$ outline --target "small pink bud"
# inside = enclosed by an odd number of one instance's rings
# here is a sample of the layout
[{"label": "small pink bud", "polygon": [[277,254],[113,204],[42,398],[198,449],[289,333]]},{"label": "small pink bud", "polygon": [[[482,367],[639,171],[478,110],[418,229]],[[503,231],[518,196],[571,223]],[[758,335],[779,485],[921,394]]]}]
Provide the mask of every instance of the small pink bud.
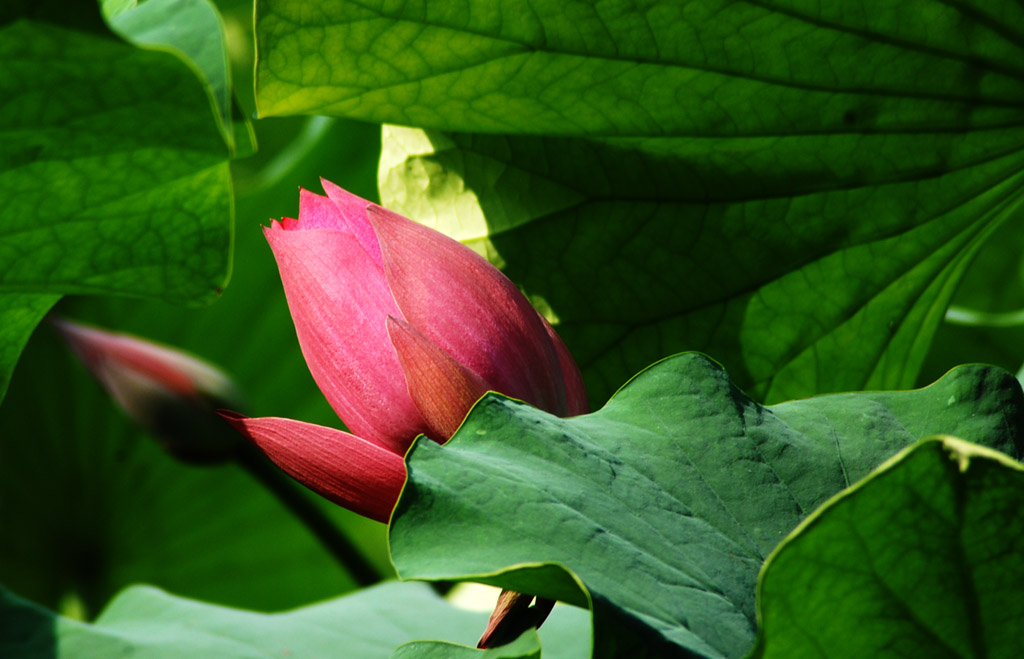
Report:
[{"label": "small pink bud", "polygon": [[54,324],[79,358],[128,416],[152,433],[173,456],[187,462],[202,463],[219,462],[230,458],[241,441],[215,412],[220,407],[239,407],[241,396],[229,378],[214,366],[183,351],[129,335],[111,332],[62,319],[53,319]]}]

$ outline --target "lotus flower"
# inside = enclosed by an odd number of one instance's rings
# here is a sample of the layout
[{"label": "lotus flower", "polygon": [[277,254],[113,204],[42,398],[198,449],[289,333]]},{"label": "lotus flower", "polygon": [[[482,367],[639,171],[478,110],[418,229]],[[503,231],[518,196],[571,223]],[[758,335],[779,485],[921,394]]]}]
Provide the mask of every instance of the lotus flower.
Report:
[{"label": "lotus flower", "polygon": [[54,319],[53,323],[80,359],[126,413],[155,436],[169,453],[186,462],[199,463],[221,462],[233,458],[242,441],[214,412],[219,408],[239,405],[241,397],[233,382],[222,372],[210,364],[178,349],[162,345],[137,337],[87,326],[64,319]]},{"label": "lotus flower", "polygon": [[558,335],[509,280],[476,252],[439,233],[362,199],[324,180],[325,197],[301,189],[298,220],[286,218],[263,229],[277,262],[301,349],[315,382],[351,433],[283,418],[248,418],[228,412],[224,416],[289,474],[324,497],[363,515],[386,523],[405,481],[404,454],[413,439],[421,433],[440,443],[450,438],[476,400],[491,389],[558,415],[571,416],[588,411],[580,372]]}]

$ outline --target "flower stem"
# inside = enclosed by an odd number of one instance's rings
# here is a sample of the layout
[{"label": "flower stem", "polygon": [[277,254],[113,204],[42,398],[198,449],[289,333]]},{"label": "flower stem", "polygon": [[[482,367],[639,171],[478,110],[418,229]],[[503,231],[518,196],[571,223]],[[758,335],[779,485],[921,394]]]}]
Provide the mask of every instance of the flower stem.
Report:
[{"label": "flower stem", "polygon": [[314,501],[290,478],[281,471],[253,446],[246,444],[239,448],[235,462],[262,484],[311,531],[323,546],[348,573],[359,586],[367,586],[380,582],[383,576],[363,555]]}]

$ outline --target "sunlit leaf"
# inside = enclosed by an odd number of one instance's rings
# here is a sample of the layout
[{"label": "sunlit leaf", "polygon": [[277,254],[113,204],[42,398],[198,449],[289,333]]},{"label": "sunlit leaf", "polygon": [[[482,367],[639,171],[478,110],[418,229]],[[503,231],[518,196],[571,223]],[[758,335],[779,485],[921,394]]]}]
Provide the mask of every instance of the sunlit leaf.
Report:
[{"label": "sunlit leaf", "polygon": [[520,0],[498,4],[480,0],[444,5],[326,0],[311,12],[302,0],[258,0],[258,98],[261,115],[333,114],[433,128],[506,133],[625,136],[741,136],[937,128],[951,125],[992,126],[1019,119],[1017,107],[1024,98],[1020,37],[1024,10],[1009,0],[963,7],[932,0],[892,3],[848,0],[823,4],[795,0],[758,3],[706,2],[593,3],[582,0]]},{"label": "sunlit leaf", "polygon": [[1024,164],[1024,68],[1021,64],[1024,10],[1006,0],[978,7],[927,0],[899,3],[832,2],[702,3],[470,2],[446,6],[332,1],[311,12],[296,0],[260,0],[257,14],[258,102],[261,114],[327,113],[442,130],[450,133],[391,130],[386,136],[380,188],[384,204],[479,246],[553,318],[582,366],[595,404],[604,401],[626,378],[653,361],[682,350],[699,349],[722,361],[739,384],[759,400],[778,401],[826,391],[912,387],[952,293],[972,257],[990,234],[1019,211]]},{"label": "sunlit leaf", "polygon": [[[191,67],[174,54],[140,49],[123,42],[103,27],[97,3],[44,2],[6,10],[0,27],[0,126],[4,135],[0,161],[0,291],[4,317],[25,306],[28,295],[43,296],[31,305],[38,310],[65,293],[104,293],[154,297],[178,303],[200,303],[212,301],[228,279],[232,204],[227,144],[210,93]],[[5,328],[5,346],[22,346],[35,325],[22,314],[20,323]],[[4,348],[0,369],[0,384],[8,380],[19,351]]]}]

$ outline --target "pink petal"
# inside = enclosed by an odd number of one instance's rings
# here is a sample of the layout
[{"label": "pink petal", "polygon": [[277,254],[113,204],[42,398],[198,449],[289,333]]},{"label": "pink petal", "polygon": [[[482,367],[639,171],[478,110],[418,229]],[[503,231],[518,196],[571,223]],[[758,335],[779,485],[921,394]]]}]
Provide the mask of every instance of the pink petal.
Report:
[{"label": "pink petal", "polygon": [[389,316],[387,320],[388,333],[405,373],[408,390],[430,431],[427,435],[438,440],[447,440],[454,434],[475,402],[488,390],[487,384],[477,375],[456,361],[443,350],[406,322]]},{"label": "pink petal", "polygon": [[380,267],[382,263],[380,249],[373,231],[366,218],[366,207],[372,203],[348,192],[321,178],[321,183],[330,193],[330,197],[323,197],[300,187],[300,205],[299,220],[284,217],[280,223],[285,230],[304,230],[327,229],[342,231],[354,235],[367,253]]},{"label": "pink petal", "polygon": [[371,259],[359,241],[349,233],[323,229],[288,231],[273,225],[263,230],[276,258],[289,307],[303,354],[315,381],[338,415],[352,432],[396,452],[403,452],[415,436],[427,429],[407,390],[403,371],[386,332],[385,320],[388,315],[400,316],[381,268]]},{"label": "pink petal", "polygon": [[334,429],[284,418],[249,418],[223,409],[220,413],[239,432],[253,441],[267,456],[287,473],[307,487],[337,504],[359,514],[387,524],[405,481],[405,470],[403,457],[353,435]]},{"label": "pink petal", "polygon": [[551,325],[541,315],[541,320],[557,352],[566,392],[567,406],[567,416],[572,417],[589,413],[589,404],[582,375],[571,353],[563,341]]},{"label": "pink petal", "polygon": [[352,233],[349,227],[349,223],[336,204],[326,197],[319,195],[300,187],[299,220],[291,229],[296,230],[327,229],[337,230]]},{"label": "pink petal", "polygon": [[64,319],[53,319],[54,324],[79,357],[98,379],[109,385],[108,379],[118,372],[133,373],[133,377],[141,377],[158,384],[163,388],[182,396],[195,396],[205,393],[226,398],[237,395],[234,386],[226,376],[211,365],[185,352],[126,334],[117,333],[83,325]]},{"label": "pink petal", "polygon": [[494,390],[518,398],[555,414],[564,415],[567,409],[559,356],[538,314],[514,285],[492,265],[470,249],[440,233],[384,209],[372,206],[367,211],[381,246],[387,281],[404,318],[456,360],[476,373]]},{"label": "pink petal", "polygon": [[346,220],[348,225],[348,231],[356,236],[367,252],[378,265],[382,267],[382,257],[377,237],[367,218],[366,209],[374,204],[345,190],[321,177],[321,184],[330,199]]}]

